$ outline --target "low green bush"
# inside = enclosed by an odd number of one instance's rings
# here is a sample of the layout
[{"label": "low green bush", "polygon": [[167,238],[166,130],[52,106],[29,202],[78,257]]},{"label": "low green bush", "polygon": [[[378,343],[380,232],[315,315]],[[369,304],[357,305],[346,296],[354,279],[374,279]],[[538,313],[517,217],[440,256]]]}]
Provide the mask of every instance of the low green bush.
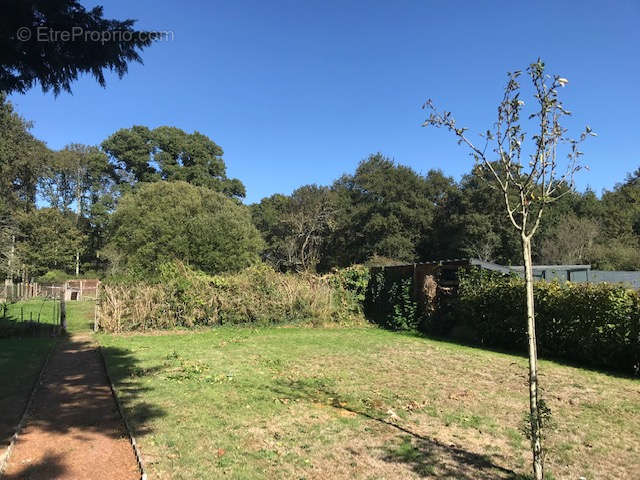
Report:
[{"label": "low green bush", "polygon": [[347,302],[348,292],[332,286],[328,278],[307,274],[279,273],[266,264],[258,264],[235,273],[209,275],[178,262],[168,262],[159,267],[159,275],[155,283],[138,284],[122,281],[104,284],[101,289],[98,321],[102,329],[112,332],[183,327],[210,326],[229,324],[248,324],[265,325],[296,322],[306,322],[316,325],[327,323],[353,323],[361,320],[354,295]]},{"label": "low green bush", "polygon": [[370,269],[363,265],[353,265],[348,267],[333,270],[333,271],[325,276],[330,286],[334,289],[336,300],[340,303],[342,308],[357,314],[362,314],[362,308],[366,297],[366,293],[370,278]]},{"label": "low green bush", "polygon": [[73,277],[63,271],[59,270],[49,270],[44,274],[37,279],[37,282],[40,283],[47,284],[62,283]]},{"label": "low green bush", "polygon": [[[536,282],[534,289],[538,351],[541,356],[569,360],[583,365],[619,370],[637,374],[640,369],[640,298],[637,292],[617,284],[594,284],[582,283]],[[427,332],[451,334],[456,331],[464,331],[467,337],[482,345],[526,351],[527,335],[525,312],[524,280],[514,276],[502,276],[489,272],[472,269],[460,275],[460,284],[457,297],[448,310],[438,312],[423,323]]]}]

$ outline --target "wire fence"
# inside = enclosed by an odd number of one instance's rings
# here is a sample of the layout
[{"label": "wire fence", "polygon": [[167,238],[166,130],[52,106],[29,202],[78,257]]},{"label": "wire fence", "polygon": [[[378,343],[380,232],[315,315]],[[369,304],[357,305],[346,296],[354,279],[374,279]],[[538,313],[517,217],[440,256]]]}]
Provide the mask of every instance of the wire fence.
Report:
[{"label": "wire fence", "polygon": [[50,336],[59,334],[63,330],[65,314],[65,300],[61,297],[36,297],[22,301],[5,301],[0,304],[0,338],[31,336]]},{"label": "wire fence", "polygon": [[95,279],[80,279],[76,280],[71,280],[61,283],[44,284],[35,282],[14,283],[6,282],[0,289],[0,303],[5,302],[13,302],[35,298],[59,298],[64,292],[65,300],[70,301],[95,299],[97,296],[99,280]]}]

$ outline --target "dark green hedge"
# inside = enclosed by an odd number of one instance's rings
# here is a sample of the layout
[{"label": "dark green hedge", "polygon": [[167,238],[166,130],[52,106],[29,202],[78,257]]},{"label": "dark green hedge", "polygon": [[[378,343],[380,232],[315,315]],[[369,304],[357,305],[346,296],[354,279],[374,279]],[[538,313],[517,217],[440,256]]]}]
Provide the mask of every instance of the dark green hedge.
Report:
[{"label": "dark green hedge", "polygon": [[420,320],[416,303],[413,299],[412,284],[412,278],[404,276],[392,270],[387,270],[380,268],[373,268],[371,274],[365,294],[364,303],[364,312],[367,319],[385,328],[393,330],[415,330],[418,326]]},{"label": "dark green hedge", "polygon": [[[640,370],[640,298],[637,292],[616,284],[602,284],[537,282],[534,287],[538,349],[539,355],[548,357],[573,361],[586,366],[601,367],[638,374]],[[527,342],[525,312],[524,283],[521,278],[500,276],[493,273],[474,269],[460,275],[460,285],[457,297],[446,311],[441,311],[423,322],[423,326],[428,333],[449,334],[463,334],[467,340],[488,346],[525,351]]]}]

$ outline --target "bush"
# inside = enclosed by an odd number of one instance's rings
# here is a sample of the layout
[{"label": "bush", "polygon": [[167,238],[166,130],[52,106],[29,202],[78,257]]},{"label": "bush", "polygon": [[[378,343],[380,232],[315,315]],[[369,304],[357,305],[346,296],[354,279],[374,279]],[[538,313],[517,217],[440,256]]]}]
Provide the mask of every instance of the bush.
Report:
[{"label": "bush", "polygon": [[212,276],[195,270],[177,261],[161,265],[158,283],[138,286],[126,283],[107,283],[101,290],[98,324],[105,330],[115,332],[131,330],[160,329],[180,327],[212,326],[230,324],[249,324],[264,325],[294,322],[307,322],[317,325],[329,322],[337,323],[356,322],[361,318],[351,304],[345,305],[339,292],[329,284],[328,279],[309,274],[283,274],[264,264],[257,264],[239,272]]},{"label": "bush", "polygon": [[64,271],[58,270],[49,270],[44,274],[37,279],[37,283],[50,284],[55,284],[62,283],[72,277]]},{"label": "bush", "polygon": [[[562,283],[556,282],[537,282],[534,288],[538,349],[539,355],[573,361],[586,366],[601,367],[635,373],[640,370],[640,298],[637,292],[615,284]],[[450,332],[457,329],[473,332],[471,336],[478,343],[489,346],[526,351],[527,341],[527,331],[525,315],[524,281],[520,278],[473,269],[461,275],[458,296],[449,312],[441,312],[425,323],[428,332],[439,331]]]},{"label": "bush", "polygon": [[353,266],[342,268],[336,268],[330,273],[324,276],[334,291],[334,301],[340,305],[340,310],[355,315],[361,316],[363,312],[363,306],[365,299],[366,291],[370,276],[369,269],[362,265],[353,265]]},{"label": "bush", "polygon": [[111,258],[116,274],[136,275],[138,279],[157,276],[159,264],[174,260],[182,261],[208,273],[217,273],[240,270],[258,261],[263,242],[252,221],[247,207],[214,191],[182,182],[161,182],[141,185],[137,190],[122,197],[111,219],[109,244],[106,251]]},{"label": "bush", "polygon": [[360,303],[364,303],[367,288],[370,278],[370,269],[362,265],[351,265],[353,266],[342,268],[335,268],[331,273],[326,276],[329,282],[334,288],[352,293],[354,299]]}]

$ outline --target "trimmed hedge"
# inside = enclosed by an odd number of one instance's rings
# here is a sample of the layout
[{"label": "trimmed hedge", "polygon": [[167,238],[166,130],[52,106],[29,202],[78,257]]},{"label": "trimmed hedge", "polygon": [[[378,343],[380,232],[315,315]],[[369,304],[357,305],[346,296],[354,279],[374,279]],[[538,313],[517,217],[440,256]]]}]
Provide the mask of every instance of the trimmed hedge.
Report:
[{"label": "trimmed hedge", "polygon": [[[538,353],[542,356],[573,361],[585,366],[600,367],[636,374],[640,373],[640,298],[637,292],[617,284],[593,284],[581,283],[537,282],[534,288]],[[489,346],[526,351],[527,339],[525,311],[524,281],[520,278],[472,269],[461,274],[458,296],[445,311],[441,311],[424,321],[423,326],[427,333],[454,334],[476,343]]]}]

